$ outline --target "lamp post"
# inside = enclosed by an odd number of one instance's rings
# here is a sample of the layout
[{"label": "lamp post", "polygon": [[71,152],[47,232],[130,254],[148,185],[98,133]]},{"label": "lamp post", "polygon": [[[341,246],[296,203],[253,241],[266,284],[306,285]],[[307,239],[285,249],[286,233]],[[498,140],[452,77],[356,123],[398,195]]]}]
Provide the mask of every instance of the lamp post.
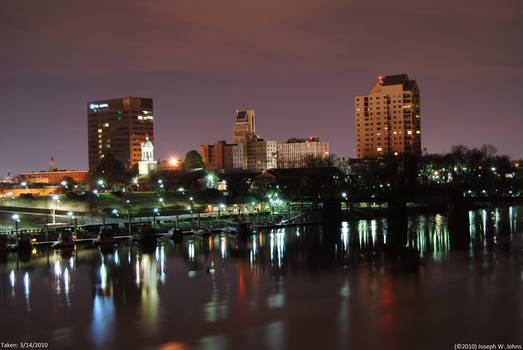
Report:
[{"label": "lamp post", "polygon": [[74,229],[74,234],[76,240],[77,234],[77,219],[73,212],[69,210],[68,215],[73,221]]},{"label": "lamp post", "polygon": [[17,237],[18,235],[18,224],[20,221],[19,216],[18,214],[14,214],[13,216],[12,214],[12,218],[15,222],[15,233]]},{"label": "lamp post", "polygon": [[160,214],[159,213],[158,208],[154,208],[153,211],[153,229],[156,229],[156,216]]},{"label": "lamp post", "polygon": [[128,233],[130,237],[132,234],[132,230],[131,226],[132,221],[131,214],[131,204],[129,200],[126,200],[126,204],[128,211],[127,209],[128,215]]},{"label": "lamp post", "polygon": [[53,224],[54,226],[56,223],[56,203],[59,199],[58,194],[57,196],[56,194],[52,196],[53,202],[52,222]]}]

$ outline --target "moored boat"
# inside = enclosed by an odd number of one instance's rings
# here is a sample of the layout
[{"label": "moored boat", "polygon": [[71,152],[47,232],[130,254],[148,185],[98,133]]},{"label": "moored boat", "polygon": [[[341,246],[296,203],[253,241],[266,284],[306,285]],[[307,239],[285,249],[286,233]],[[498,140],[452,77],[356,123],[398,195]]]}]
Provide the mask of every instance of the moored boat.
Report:
[{"label": "moored boat", "polygon": [[17,240],[15,248],[20,255],[28,255],[31,253],[33,246],[31,239],[29,235],[25,233],[21,233],[17,238]]},{"label": "moored boat", "polygon": [[115,243],[115,231],[113,226],[111,225],[104,225],[100,227],[100,228],[98,236],[95,240],[94,243],[99,245],[105,247],[113,246]]},{"label": "moored boat", "polygon": [[6,255],[8,248],[8,243],[7,236],[3,234],[1,235],[0,236],[0,256],[2,256]]},{"label": "moored boat", "polygon": [[247,234],[251,232],[251,228],[250,223],[248,220],[233,220],[235,219],[226,221],[225,227],[221,230],[225,233],[232,234],[238,234],[242,235]]},{"label": "moored boat", "polygon": [[54,244],[53,247],[55,248],[70,249],[74,248],[75,242],[74,235],[73,237],[73,232],[70,230],[65,230],[67,231],[62,231],[59,235],[59,241]]},{"label": "moored boat", "polygon": [[136,225],[133,229],[134,232],[132,240],[142,243],[149,243],[156,242],[156,234],[151,224],[147,223],[145,224]]}]

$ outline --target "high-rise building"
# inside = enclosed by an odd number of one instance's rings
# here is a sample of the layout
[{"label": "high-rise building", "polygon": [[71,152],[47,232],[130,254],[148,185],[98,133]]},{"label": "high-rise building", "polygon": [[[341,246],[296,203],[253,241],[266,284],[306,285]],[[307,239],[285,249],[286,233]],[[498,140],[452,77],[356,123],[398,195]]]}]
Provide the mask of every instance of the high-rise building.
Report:
[{"label": "high-rise building", "polygon": [[310,137],[305,139],[291,138],[286,143],[278,144],[278,168],[297,168],[308,167],[311,161],[317,159],[324,159],[329,157],[329,149],[328,142],[322,142],[316,137]]},{"label": "high-rise building", "polygon": [[277,146],[276,141],[267,141],[260,138],[255,132],[255,119],[254,110],[246,109],[248,110],[237,110],[235,123],[233,127],[233,144],[228,144],[224,141],[219,141],[213,145],[200,145],[200,151],[203,161],[208,169],[230,171],[260,171],[277,167]]},{"label": "high-rise building", "polygon": [[233,127],[233,143],[246,143],[253,140],[256,140],[258,137],[255,132],[255,117],[254,110],[246,109],[248,110],[236,110],[236,119],[235,123]]},{"label": "high-rise building", "polygon": [[357,158],[364,159],[380,158],[386,155],[421,155],[420,101],[420,94],[418,86],[415,80],[410,80],[406,74],[379,77],[377,82],[368,95],[355,96],[355,111]]},{"label": "high-rise building", "polygon": [[141,144],[146,142],[147,137],[154,144],[154,135],[153,128],[154,124],[153,107],[153,100],[150,98],[127,97],[121,98],[94,101],[87,103],[89,169],[95,169],[101,160],[106,154],[110,153],[124,165],[130,167],[136,164],[141,160]]}]

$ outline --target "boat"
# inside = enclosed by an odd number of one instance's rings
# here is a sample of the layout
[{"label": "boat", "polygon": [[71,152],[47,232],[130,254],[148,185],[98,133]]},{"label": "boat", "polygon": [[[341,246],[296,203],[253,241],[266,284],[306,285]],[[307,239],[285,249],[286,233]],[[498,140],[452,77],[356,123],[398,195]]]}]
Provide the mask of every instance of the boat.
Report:
[{"label": "boat", "polygon": [[20,255],[30,255],[32,250],[33,246],[31,239],[29,235],[25,233],[22,233],[18,235],[15,248]]},{"label": "boat", "polygon": [[156,243],[156,234],[151,224],[147,223],[146,224],[142,224],[136,225],[133,229],[134,233],[132,239],[135,241],[142,243]]},{"label": "boat", "polygon": [[178,227],[172,227],[168,232],[168,236],[169,236],[176,242],[183,241],[183,231]]},{"label": "boat", "polygon": [[114,232],[115,232],[113,225],[102,225],[99,230],[99,232],[98,236],[94,241],[94,243],[100,246],[107,247],[113,246],[115,243],[115,236]]},{"label": "boat", "polygon": [[226,221],[226,225],[222,229],[223,233],[234,234],[240,234],[242,235],[246,234],[251,233],[250,221],[246,220],[235,219]]},{"label": "boat", "polygon": [[0,235],[0,256],[5,256],[8,250],[8,242],[7,237],[5,234],[1,234],[3,235]]},{"label": "boat", "polygon": [[53,248],[71,249],[74,248],[75,242],[74,235],[73,237],[73,232],[70,230],[65,230],[67,231],[62,231],[59,235],[59,241],[57,241],[54,245],[53,243]]},{"label": "boat", "polygon": [[193,233],[194,235],[203,236],[201,237],[206,237],[211,235],[211,231],[205,228],[203,229],[194,230]]}]

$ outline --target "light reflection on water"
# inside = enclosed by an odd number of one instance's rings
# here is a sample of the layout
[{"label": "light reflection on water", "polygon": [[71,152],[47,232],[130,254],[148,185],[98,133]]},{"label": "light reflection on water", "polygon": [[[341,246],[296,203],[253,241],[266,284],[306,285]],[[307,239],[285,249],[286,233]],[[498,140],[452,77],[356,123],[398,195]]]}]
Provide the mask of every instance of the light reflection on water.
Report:
[{"label": "light reflection on water", "polygon": [[[389,256],[388,246],[393,237],[388,231],[388,223],[386,218],[342,222],[337,233],[317,226],[276,229],[254,233],[244,240],[225,235],[214,235],[208,238],[193,237],[178,244],[164,238],[154,248],[122,244],[108,253],[84,247],[68,254],[41,249],[27,262],[22,262],[13,254],[2,267],[1,299],[4,310],[10,316],[1,321],[0,328],[11,331],[13,339],[30,334],[62,334],[55,340],[66,348],[73,343],[86,348],[135,347],[169,345],[193,348],[243,348],[246,343],[255,348],[308,347],[324,344],[328,347],[346,347],[360,344],[362,338],[381,331],[394,339],[393,329],[401,335],[408,331],[397,321],[418,317],[419,303],[436,303],[434,307],[422,304],[437,317],[442,317],[440,308],[473,308],[495,302],[503,307],[504,302],[523,306],[522,293],[506,294],[506,287],[521,291],[523,280],[521,273],[521,207],[469,211],[470,255],[481,257],[484,270],[486,253],[496,250],[497,265],[506,260],[506,271],[518,271],[507,276],[489,266],[490,278],[503,280],[503,290],[494,289],[483,295],[476,287],[485,283],[480,275],[453,258],[446,217],[441,214],[409,217],[407,240],[404,245],[417,251],[423,262],[415,266],[415,272],[398,269]],[[523,325],[523,314],[511,307],[515,324]],[[24,318],[46,321],[32,326],[21,326]],[[456,282],[465,279],[468,287],[455,289]],[[435,325],[428,319],[417,319],[421,326]],[[439,264],[446,274],[438,274],[434,264]],[[396,344],[404,345],[405,340],[397,338]],[[447,304],[441,304],[444,296]],[[375,346],[381,340],[373,340]]]}]

